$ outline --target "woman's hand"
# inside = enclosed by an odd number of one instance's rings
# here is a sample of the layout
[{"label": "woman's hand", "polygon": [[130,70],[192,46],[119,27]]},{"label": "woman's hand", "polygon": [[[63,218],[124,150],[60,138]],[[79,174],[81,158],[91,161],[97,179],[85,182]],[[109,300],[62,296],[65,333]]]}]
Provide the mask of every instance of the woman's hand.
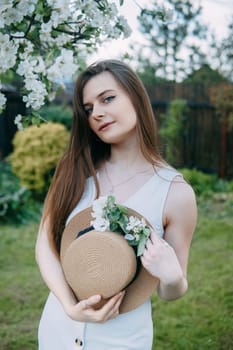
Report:
[{"label": "woman's hand", "polygon": [[82,322],[92,322],[103,323],[110,319],[115,318],[119,313],[119,308],[123,299],[125,293],[124,291],[117,294],[108,300],[100,309],[96,310],[94,306],[101,301],[101,295],[94,295],[87,299],[81,301],[76,304],[67,306],[64,311],[74,320]]},{"label": "woman's hand", "polygon": [[166,241],[158,236],[154,230],[152,230],[150,237],[147,242],[144,252],[141,258],[142,263],[145,269],[151,274],[156,277],[160,279],[161,282],[166,285],[172,285],[178,281],[182,278],[183,274],[181,267],[174,250]]}]

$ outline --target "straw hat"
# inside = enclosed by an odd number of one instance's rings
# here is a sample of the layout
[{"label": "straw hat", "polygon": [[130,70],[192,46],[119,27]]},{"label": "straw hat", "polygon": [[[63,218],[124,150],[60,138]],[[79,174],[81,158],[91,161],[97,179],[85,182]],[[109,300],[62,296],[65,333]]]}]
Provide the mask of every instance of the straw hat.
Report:
[{"label": "straw hat", "polygon": [[[158,284],[158,279],[149,274],[140,263],[140,258],[136,258],[134,250],[122,235],[118,233],[109,231],[105,232],[97,231],[91,228],[89,232],[82,234],[86,229],[91,226],[92,216],[92,208],[90,207],[75,215],[68,224],[63,233],[61,244],[61,262],[66,280],[75,294],[78,300],[86,299],[95,294],[101,294],[102,300],[97,307],[101,307],[108,299],[122,290],[126,291],[123,301],[120,307],[120,313],[124,313],[134,309],[146,301],[154,292]],[[130,214],[141,218],[141,215],[131,209],[127,208]]]}]

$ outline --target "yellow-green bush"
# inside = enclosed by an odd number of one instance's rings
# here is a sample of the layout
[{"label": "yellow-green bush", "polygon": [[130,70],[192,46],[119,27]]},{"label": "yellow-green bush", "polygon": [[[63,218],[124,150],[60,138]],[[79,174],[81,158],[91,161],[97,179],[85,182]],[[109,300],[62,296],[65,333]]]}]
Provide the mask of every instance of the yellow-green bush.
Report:
[{"label": "yellow-green bush", "polygon": [[63,125],[56,123],[50,123],[52,122],[43,124],[39,127],[35,126],[31,126],[23,131],[18,131],[13,140],[14,152],[9,156],[9,160],[12,166],[14,173],[19,177],[21,184],[41,195],[45,194],[48,188],[57,163],[65,150],[68,142],[69,133]]}]

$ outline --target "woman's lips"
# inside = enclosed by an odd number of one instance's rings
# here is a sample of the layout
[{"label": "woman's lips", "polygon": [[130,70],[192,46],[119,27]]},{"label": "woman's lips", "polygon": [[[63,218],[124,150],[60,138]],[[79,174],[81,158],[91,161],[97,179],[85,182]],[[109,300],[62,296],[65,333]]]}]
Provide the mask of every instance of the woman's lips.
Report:
[{"label": "woman's lips", "polygon": [[108,128],[108,127],[114,123],[115,122],[110,122],[108,123],[104,123],[104,124],[100,126],[99,131],[103,131]]}]

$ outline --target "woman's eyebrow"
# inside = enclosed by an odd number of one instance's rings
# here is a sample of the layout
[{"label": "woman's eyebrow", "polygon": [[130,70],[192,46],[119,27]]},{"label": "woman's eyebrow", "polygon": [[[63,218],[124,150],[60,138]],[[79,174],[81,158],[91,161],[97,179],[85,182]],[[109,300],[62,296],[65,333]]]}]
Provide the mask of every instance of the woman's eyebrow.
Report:
[{"label": "woman's eyebrow", "polygon": [[[97,99],[98,98],[104,95],[105,93],[114,92],[114,90],[112,89],[107,89],[103,91],[97,95]],[[87,102],[83,104],[84,108],[86,105],[90,105],[92,103]]]}]

